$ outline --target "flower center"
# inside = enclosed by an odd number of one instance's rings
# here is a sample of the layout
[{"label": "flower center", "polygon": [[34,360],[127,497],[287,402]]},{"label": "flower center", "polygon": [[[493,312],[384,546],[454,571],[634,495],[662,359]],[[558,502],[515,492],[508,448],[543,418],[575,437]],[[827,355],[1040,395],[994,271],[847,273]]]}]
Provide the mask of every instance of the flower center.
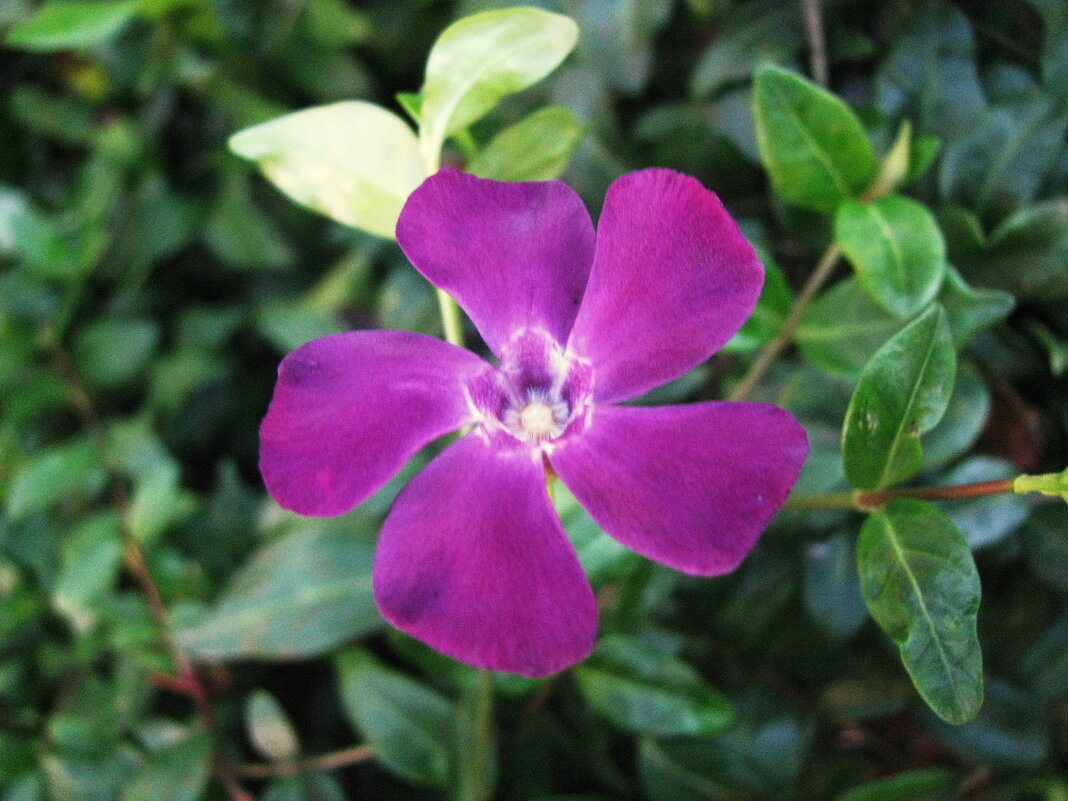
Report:
[{"label": "flower center", "polygon": [[509,432],[518,439],[532,443],[539,443],[559,437],[564,431],[569,421],[569,407],[567,402],[545,390],[529,389],[526,393],[525,402],[511,403],[507,405],[501,417],[501,421]]},{"label": "flower center", "polygon": [[550,406],[544,403],[536,402],[527,405],[519,412],[519,425],[534,438],[539,440],[548,436],[556,424],[555,416]]}]

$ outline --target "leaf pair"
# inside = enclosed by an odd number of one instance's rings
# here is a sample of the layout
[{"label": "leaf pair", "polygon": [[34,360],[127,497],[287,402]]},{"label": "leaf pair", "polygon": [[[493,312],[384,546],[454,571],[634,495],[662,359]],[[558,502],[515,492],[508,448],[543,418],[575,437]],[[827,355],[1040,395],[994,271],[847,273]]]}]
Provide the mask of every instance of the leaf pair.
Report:
[{"label": "leaf pair", "polygon": [[[295,201],[340,222],[392,239],[396,221],[407,197],[427,175],[437,170],[444,141],[488,113],[506,97],[538,82],[561,63],[577,42],[577,27],[570,18],[533,8],[518,8],[474,14],[451,25],[439,38],[429,54],[424,85],[418,99],[419,136],[397,114],[366,101],[349,101],[303,110],[243,130],[232,137],[229,146],[237,154],[257,163],[266,176]],[[507,130],[482,153],[475,173],[513,181],[553,177],[561,171],[582,134],[570,113],[560,108],[541,112]]]}]

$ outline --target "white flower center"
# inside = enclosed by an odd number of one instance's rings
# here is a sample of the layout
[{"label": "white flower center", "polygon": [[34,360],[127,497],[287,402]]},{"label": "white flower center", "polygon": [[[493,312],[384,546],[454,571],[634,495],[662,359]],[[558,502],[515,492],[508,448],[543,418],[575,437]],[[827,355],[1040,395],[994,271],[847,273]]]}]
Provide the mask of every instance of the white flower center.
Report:
[{"label": "white flower center", "polygon": [[540,402],[533,402],[525,406],[519,413],[519,425],[531,438],[541,441],[550,435],[557,423],[553,410],[548,404]]},{"label": "white flower center", "polygon": [[539,443],[559,437],[567,427],[569,412],[567,403],[542,390],[529,390],[524,404],[516,404],[506,409],[501,420],[509,431],[520,440],[531,443]]}]

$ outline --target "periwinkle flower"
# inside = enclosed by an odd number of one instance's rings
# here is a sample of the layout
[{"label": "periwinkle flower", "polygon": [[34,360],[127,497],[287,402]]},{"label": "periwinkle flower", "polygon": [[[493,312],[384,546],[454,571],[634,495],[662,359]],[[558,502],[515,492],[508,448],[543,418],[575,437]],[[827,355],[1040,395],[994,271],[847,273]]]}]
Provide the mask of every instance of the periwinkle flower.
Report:
[{"label": "periwinkle flower", "polygon": [[609,187],[597,231],[579,197],[562,182],[498,183],[447,170],[430,177],[410,196],[397,225],[397,242],[427,280],[451,294],[468,314],[499,363],[496,367],[470,352],[426,335],[365,330],[309,341],[285,358],[261,433],[261,468],[269,491],[283,507],[311,516],[346,512],[377,490],[428,442],[468,426],[472,428],[440,453],[400,492],[380,532],[373,577],[376,600],[388,621],[446,654],[481,667],[543,677],[588,655],[595,637],[597,612],[593,593],[546,491],[547,464],[607,533],[639,554],[694,575],[717,575],[735,569],[788,495],[807,453],[806,435],[791,414],[768,404],[713,401],[666,407],[618,405],[691,370],[723,345],[751,313],[762,287],[763,268],[716,196],[692,178],[658,168],[624,175]]}]

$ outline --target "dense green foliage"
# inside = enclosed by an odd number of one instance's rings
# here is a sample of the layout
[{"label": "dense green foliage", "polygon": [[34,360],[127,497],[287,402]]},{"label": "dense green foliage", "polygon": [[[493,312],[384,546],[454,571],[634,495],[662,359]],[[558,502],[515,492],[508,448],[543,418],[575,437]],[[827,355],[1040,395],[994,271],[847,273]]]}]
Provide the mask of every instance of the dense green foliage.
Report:
[{"label": "dense green foliage", "polygon": [[[190,801],[253,796],[271,801],[452,798],[690,801],[729,799],[1066,799],[1068,791],[1068,509],[1059,499],[1003,493],[958,500],[892,499],[894,488],[946,486],[1064,470],[1068,454],[1068,6],[1061,0],[824,0],[816,35],[801,0],[548,0],[540,5],[574,20],[531,10],[453,21],[504,4],[493,0],[6,0],[0,13],[0,801]],[[390,240],[397,211],[440,155],[441,163],[505,181],[565,177],[595,212],[611,179],[628,170],[658,164],[693,174],[722,197],[764,260],[768,280],[754,316],[718,357],[641,401],[664,403],[742,395],[784,405],[805,424],[812,450],[792,499],[736,573],[698,580],[646,561],[606,537],[562,487],[554,500],[601,603],[601,637],[588,661],[547,681],[478,673],[389,628],[376,611],[370,585],[375,536],[394,494],[430,455],[422,454],[370,501],[338,519],[307,519],[282,511],[265,494],[257,468],[257,433],[282,355],[318,335],[365,327],[443,334],[436,295]],[[1067,477],[1019,486],[1064,493]]]}]

